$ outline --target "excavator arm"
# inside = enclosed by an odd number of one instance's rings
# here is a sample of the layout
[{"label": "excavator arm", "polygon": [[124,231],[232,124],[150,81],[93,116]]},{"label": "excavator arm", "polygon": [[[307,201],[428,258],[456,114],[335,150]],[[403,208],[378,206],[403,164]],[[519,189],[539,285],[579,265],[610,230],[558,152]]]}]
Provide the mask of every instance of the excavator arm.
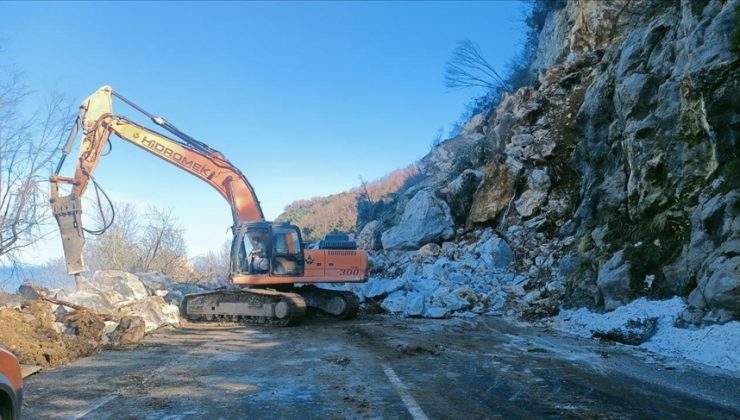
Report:
[{"label": "excavator arm", "polygon": [[[81,198],[93,178],[93,174],[99,162],[111,134],[133,144],[199,178],[215,188],[230,204],[235,225],[239,222],[255,222],[264,221],[262,210],[252,187],[243,174],[220,153],[206,145],[186,135],[160,117],[154,117],[116,93],[108,86],[104,86],[83,101],[74,127],[63,150],[62,158],[50,179],[52,207],[61,230],[69,274],[76,274],[86,270],[82,257],[82,249],[84,245],[84,234],[81,221]],[[179,139],[174,139],[114,114],[111,107],[114,95],[148,116],[156,124],[175,134]],[[71,150],[80,127],[83,131],[78,162],[73,179],[59,176],[64,160]],[[72,184],[71,194],[60,197],[59,184]]]}]

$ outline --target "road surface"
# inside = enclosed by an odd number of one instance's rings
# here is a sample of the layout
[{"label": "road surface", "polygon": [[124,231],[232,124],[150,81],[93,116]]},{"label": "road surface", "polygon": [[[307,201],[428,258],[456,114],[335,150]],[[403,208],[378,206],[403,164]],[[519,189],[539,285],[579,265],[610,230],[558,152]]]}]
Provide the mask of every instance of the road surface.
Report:
[{"label": "road surface", "polygon": [[25,418],[155,419],[220,418],[389,418],[393,419],[577,417],[622,418],[740,418],[740,375],[681,361],[667,360],[623,346],[560,336],[547,331],[492,318],[437,320],[403,320],[383,315],[369,315],[349,322],[312,318],[299,327],[279,329],[210,324],[190,324],[182,328],[156,332],[134,348],[109,351],[27,378]]}]

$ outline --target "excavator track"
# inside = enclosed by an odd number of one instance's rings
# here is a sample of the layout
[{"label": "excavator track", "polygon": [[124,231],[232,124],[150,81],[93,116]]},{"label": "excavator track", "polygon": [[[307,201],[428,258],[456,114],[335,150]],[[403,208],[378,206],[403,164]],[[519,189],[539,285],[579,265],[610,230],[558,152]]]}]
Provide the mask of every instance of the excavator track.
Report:
[{"label": "excavator track", "polygon": [[337,318],[342,320],[351,319],[357,315],[359,308],[359,300],[353,292],[322,289],[308,284],[307,286],[297,287],[291,290],[302,296],[308,306],[312,308],[316,308]]},{"label": "excavator track", "polygon": [[216,321],[245,323],[249,325],[276,326],[280,327],[297,325],[304,319],[306,310],[306,302],[299,294],[268,289],[256,289],[228,290],[186,295],[181,302],[180,311],[183,316],[190,321],[199,322],[211,322]]}]

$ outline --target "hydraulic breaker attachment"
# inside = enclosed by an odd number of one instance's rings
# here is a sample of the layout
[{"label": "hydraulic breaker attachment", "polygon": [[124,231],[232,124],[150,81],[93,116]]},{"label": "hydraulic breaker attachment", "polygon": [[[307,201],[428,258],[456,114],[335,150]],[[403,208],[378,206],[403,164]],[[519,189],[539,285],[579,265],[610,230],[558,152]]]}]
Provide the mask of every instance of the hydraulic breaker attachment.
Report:
[{"label": "hydraulic breaker attachment", "polygon": [[60,197],[53,187],[51,202],[52,211],[60,229],[64,252],[67,265],[68,274],[72,275],[87,271],[87,268],[84,263],[82,253],[85,241],[81,218],[82,214],[81,201],[80,197],[72,195]]}]

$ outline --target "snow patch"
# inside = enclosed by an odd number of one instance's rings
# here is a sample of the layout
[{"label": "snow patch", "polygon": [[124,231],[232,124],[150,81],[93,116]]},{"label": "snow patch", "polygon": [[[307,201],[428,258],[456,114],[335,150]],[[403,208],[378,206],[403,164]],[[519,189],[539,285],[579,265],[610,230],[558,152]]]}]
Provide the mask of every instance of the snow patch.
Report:
[{"label": "snow patch", "polygon": [[676,328],[674,324],[679,315],[687,306],[686,301],[678,296],[668,300],[652,301],[642,298],[606,313],[596,313],[584,308],[562,310],[553,321],[553,327],[557,330],[573,335],[591,338],[596,331],[608,331],[622,328],[631,321],[642,321],[652,318],[658,318],[657,332],[650,340],[637,347],[658,354],[674,357],[679,357],[703,364],[733,371],[740,371],[740,322],[735,321],[721,325],[713,325],[698,329]]}]

